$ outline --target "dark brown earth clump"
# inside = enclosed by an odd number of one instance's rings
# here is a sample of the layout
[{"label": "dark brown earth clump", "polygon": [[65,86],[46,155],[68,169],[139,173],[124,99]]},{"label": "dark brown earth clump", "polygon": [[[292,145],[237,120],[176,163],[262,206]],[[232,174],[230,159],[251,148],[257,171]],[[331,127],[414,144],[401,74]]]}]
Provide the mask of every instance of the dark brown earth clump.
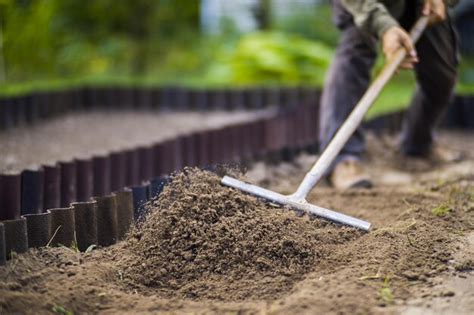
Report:
[{"label": "dark brown earth clump", "polygon": [[362,234],[350,228],[339,227],[339,233],[335,234],[333,225],[304,216],[298,216],[295,212],[275,207],[254,197],[246,195],[239,191],[222,186],[217,175],[196,169],[188,169],[173,178],[171,185],[164,190],[159,199],[148,206],[150,212],[145,221],[131,232],[124,247],[131,255],[121,263],[120,270],[129,286],[136,288],[146,287],[165,296],[180,296],[188,298],[210,298],[222,300],[238,300],[248,298],[277,298],[281,292],[289,290],[295,282],[301,280],[305,274],[311,272],[318,261],[326,257],[331,246],[357,237]]}]

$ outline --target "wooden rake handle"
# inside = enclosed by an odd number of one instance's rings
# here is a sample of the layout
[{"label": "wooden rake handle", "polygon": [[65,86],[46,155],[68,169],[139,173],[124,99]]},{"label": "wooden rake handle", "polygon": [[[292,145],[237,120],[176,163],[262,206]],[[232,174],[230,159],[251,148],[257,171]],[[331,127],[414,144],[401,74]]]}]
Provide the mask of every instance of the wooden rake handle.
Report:
[{"label": "wooden rake handle", "polygon": [[[406,57],[407,53],[406,49],[400,48],[395,54],[394,58],[386,64],[346,120],[341,126],[331,141],[321,155],[312,168],[307,174],[297,190],[293,195],[294,199],[303,200],[316,184],[324,175],[344,146],[360,124],[368,110],[380,94],[383,88],[393,75]],[[410,32],[413,43],[416,43],[428,25],[428,17],[422,16],[417,21]],[[337,104],[332,105],[337,107]]]}]

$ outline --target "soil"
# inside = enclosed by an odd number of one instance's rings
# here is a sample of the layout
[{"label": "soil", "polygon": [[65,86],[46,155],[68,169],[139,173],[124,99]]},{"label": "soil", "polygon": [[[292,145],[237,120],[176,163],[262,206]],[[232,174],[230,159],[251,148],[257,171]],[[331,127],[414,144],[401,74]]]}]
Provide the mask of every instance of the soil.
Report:
[{"label": "soil", "polygon": [[[439,165],[428,164],[418,167],[419,161],[393,162],[386,159],[397,157],[392,139],[370,139],[368,158],[377,184],[374,189],[337,191],[324,185],[318,186],[309,196],[310,202],[367,220],[375,226],[370,232],[364,233],[280,208],[219,185],[217,175],[191,169],[179,174],[159,198],[148,205],[150,213],[120,244],[86,253],[78,253],[65,247],[36,249],[16,257],[0,270],[0,313],[73,313],[132,314],[166,313],[317,314],[387,314],[473,313],[474,253],[472,242],[474,238],[474,153],[465,139],[472,139],[472,134],[443,134],[445,141],[455,146],[460,143],[467,157],[462,162]],[[275,165],[256,164],[246,175],[246,179],[283,193],[292,192],[316,156],[301,155],[292,162]],[[404,175],[386,180],[383,175],[392,173]]]},{"label": "soil", "polygon": [[271,109],[258,111],[208,112],[162,112],[158,113],[140,112],[99,112],[76,113],[45,121],[33,126],[18,127],[4,132],[0,132],[0,173],[17,172],[27,168],[35,168],[43,164],[53,164],[58,161],[65,161],[77,158],[88,158],[94,155],[100,155],[115,150],[121,150],[146,145],[178,135],[225,126],[255,119],[271,114]]},{"label": "soil", "polygon": [[124,280],[133,288],[141,289],[146,286],[148,292],[168,297],[177,297],[197,299],[216,299],[225,301],[264,298],[275,298],[287,291],[308,272],[312,271],[322,258],[327,256],[340,244],[359,237],[362,233],[345,227],[338,228],[338,233],[334,233],[334,226],[323,221],[311,219],[306,216],[298,216],[295,212],[279,208],[220,185],[220,176],[203,171],[188,169],[176,176],[157,201],[149,205],[150,213],[141,224],[132,231],[122,250],[132,255],[120,261],[119,268]]}]

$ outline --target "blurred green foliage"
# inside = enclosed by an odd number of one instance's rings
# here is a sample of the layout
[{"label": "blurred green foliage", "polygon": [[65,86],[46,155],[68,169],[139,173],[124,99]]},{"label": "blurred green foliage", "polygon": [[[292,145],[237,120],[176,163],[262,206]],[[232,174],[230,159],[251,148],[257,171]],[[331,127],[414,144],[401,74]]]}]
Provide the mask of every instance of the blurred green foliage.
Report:
[{"label": "blurred green foliage", "polygon": [[474,56],[464,56],[461,61],[459,69],[458,92],[462,94],[474,94]]},{"label": "blurred green foliage", "polygon": [[[3,36],[3,52],[5,64],[5,84],[0,84],[0,94],[9,94],[41,89],[59,89],[79,85],[155,85],[172,84],[198,87],[248,85],[301,85],[322,86],[325,74],[337,44],[339,32],[332,24],[330,3],[326,0],[312,10],[294,8],[290,14],[269,21],[269,30],[240,34],[230,20],[221,21],[223,33],[213,36],[202,34],[200,30],[200,0],[94,0],[90,1],[70,0],[0,0],[0,30]],[[385,89],[376,105],[371,110],[368,116],[374,116],[390,111],[397,110],[408,104],[415,82],[412,73],[406,72],[396,76]],[[459,91],[463,93],[474,93],[473,59],[466,59],[461,63]],[[376,72],[384,62],[380,58]]]},{"label": "blurred green foliage", "polygon": [[65,78],[106,74],[142,75],[146,71],[148,66],[168,52],[167,45],[180,41],[184,42],[195,36],[199,25],[199,0],[159,0],[155,1],[141,0],[100,0],[88,1],[66,0],[0,0],[0,21],[2,26],[4,41],[4,55],[6,67],[6,82],[58,78]]},{"label": "blurred green foliage", "polygon": [[210,68],[206,77],[209,83],[228,85],[232,84],[243,85],[268,84],[293,85],[322,85],[325,73],[332,58],[333,50],[322,42],[309,40],[296,35],[291,35],[280,32],[257,32],[243,36],[232,50],[224,49],[217,56],[217,60]]},{"label": "blurred green foliage", "polygon": [[316,6],[315,10],[309,10],[305,8],[297,8],[293,10],[291,14],[274,20],[272,26],[273,29],[287,33],[296,34],[308,39],[320,41],[332,47],[336,47],[339,37],[339,31],[333,23],[332,18],[332,9],[328,2]]}]

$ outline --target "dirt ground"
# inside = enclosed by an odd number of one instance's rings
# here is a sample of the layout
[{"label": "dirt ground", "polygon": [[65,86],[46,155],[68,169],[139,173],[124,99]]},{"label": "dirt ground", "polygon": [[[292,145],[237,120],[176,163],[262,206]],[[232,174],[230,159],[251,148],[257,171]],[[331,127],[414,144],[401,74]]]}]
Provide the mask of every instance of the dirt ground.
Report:
[{"label": "dirt ground", "polygon": [[52,119],[33,126],[15,128],[4,132],[0,132],[0,173],[20,171],[26,168],[35,168],[42,164],[53,164],[58,161],[65,161],[75,158],[84,158],[107,153],[113,150],[120,150],[148,144],[173,137],[179,134],[184,134],[251,120],[271,114],[271,110],[261,110],[263,111],[206,112],[162,112],[158,113],[138,112],[92,112],[79,114],[75,113],[67,116]]},{"label": "dirt ground", "polygon": [[[0,270],[0,313],[38,313],[165,314],[417,314],[473,314],[474,307],[474,146],[472,133],[443,132],[439,140],[463,151],[466,159],[457,163],[437,165],[414,159],[401,159],[396,152],[393,137],[369,138],[367,161],[376,184],[375,189],[336,191],[323,183],[310,194],[310,202],[367,220],[373,224],[372,230],[366,233],[339,226],[274,206],[220,185],[217,175],[189,170],[179,175],[157,200],[149,205],[151,212],[145,221],[133,229],[126,240],[111,247],[81,254],[67,248],[42,248],[17,256]],[[284,193],[292,192],[316,157],[302,154],[291,163],[270,165],[259,162],[252,166],[246,175],[247,180]]]}]

